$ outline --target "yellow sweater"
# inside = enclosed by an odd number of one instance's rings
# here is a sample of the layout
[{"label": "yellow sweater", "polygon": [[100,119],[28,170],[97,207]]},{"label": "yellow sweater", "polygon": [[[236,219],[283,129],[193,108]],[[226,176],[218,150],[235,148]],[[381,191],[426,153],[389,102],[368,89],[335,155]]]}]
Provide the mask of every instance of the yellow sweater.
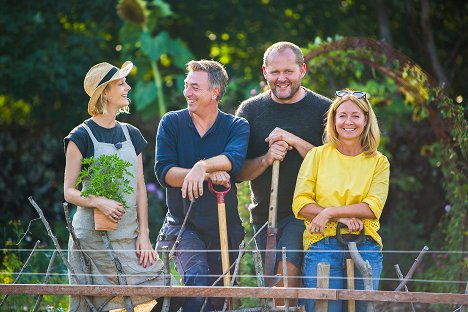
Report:
[{"label": "yellow sweater", "polygon": [[[292,208],[296,218],[304,220],[306,228],[303,235],[304,250],[308,249],[310,245],[328,236],[336,236],[336,222],[332,221],[326,225],[324,234],[313,234],[308,231],[310,220],[298,215],[299,211],[307,204],[313,203],[327,209],[342,206],[360,203],[367,203],[376,217],[375,219],[363,219],[365,234],[370,236],[382,247],[382,240],[377,232],[380,227],[379,220],[387,197],[389,185],[389,163],[386,157],[379,152],[372,156],[367,156],[362,153],[354,157],[341,154],[334,146],[326,144],[310,150],[304,159],[298,174]],[[343,233],[348,233],[346,229]]]}]

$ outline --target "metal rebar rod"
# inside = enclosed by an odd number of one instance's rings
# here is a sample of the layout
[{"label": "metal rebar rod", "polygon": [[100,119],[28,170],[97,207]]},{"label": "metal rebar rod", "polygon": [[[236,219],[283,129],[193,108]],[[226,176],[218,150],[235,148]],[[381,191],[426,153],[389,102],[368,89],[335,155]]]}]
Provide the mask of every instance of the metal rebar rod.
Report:
[{"label": "metal rebar rod", "polygon": [[[169,259],[167,251],[168,251],[168,246],[163,246],[162,249],[162,260],[164,264],[164,285],[166,286],[170,286],[171,282],[170,276],[169,265]],[[169,312],[170,306],[171,297],[164,297],[163,302],[162,309],[161,307],[161,312]]]},{"label": "metal rebar rod", "polygon": [[[265,287],[265,282],[263,276],[263,271],[261,255],[259,251],[255,246],[253,253],[254,264],[256,273],[257,282],[257,286],[260,287]],[[263,312],[268,312],[269,310],[269,306],[268,302],[265,298],[261,298],[260,300]]]},{"label": "metal rebar rod", "polygon": [[168,258],[171,260],[179,243],[182,235],[185,229],[186,223],[190,214],[192,207],[195,201],[191,201],[189,207],[185,216],[182,224],[176,239],[170,251]]},{"label": "metal rebar rod", "polygon": [[[286,247],[282,247],[282,261],[283,277],[283,281],[284,287],[288,287],[288,280],[287,261],[286,263],[287,259]],[[284,300],[284,308],[285,312],[289,312],[289,301],[286,297]]]}]

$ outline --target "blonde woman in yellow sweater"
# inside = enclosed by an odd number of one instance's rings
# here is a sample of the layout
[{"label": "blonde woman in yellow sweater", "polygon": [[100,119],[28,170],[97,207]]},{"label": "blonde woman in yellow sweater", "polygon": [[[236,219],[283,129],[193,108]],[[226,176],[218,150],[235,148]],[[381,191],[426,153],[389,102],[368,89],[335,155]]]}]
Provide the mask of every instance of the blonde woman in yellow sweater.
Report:
[{"label": "blonde woman in yellow sweater", "polygon": [[[382,267],[382,240],[378,233],[380,227],[379,220],[387,197],[389,185],[389,163],[386,157],[377,151],[380,139],[380,133],[376,117],[365,93],[360,91],[342,90],[336,92],[336,96],[328,112],[323,146],[313,148],[305,157],[298,174],[292,209],[296,218],[304,220],[306,229],[303,235],[304,251],[304,287],[315,288],[317,285],[317,263],[326,262],[330,264],[330,289],[344,289],[346,274],[344,267],[345,257],[344,248],[336,239],[336,230],[338,222],[346,226],[340,231],[344,235],[349,235],[351,239],[361,231],[365,234],[365,240],[357,246],[360,251],[363,258],[371,264],[373,272],[373,287],[377,291]],[[329,311],[337,312],[342,311],[343,301],[329,301]],[[356,289],[365,289],[359,271],[355,270],[357,278],[355,282]],[[306,311],[315,311],[315,300],[306,300]],[[365,302],[359,300],[356,304],[356,311],[365,311]]]}]

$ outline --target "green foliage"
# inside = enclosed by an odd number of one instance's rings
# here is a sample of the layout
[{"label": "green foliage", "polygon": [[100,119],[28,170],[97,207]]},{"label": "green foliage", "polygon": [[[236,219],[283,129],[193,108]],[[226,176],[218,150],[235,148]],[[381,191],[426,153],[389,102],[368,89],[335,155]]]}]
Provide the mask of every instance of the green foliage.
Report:
[{"label": "green foliage", "polygon": [[178,39],[171,39],[168,33],[163,31],[158,34],[157,36],[153,37],[147,32],[141,33],[141,49],[145,54],[151,61],[159,61],[166,54],[170,55],[172,59],[166,60],[165,59],[166,65],[170,65],[172,62],[177,68],[184,69],[187,62],[189,60],[192,58],[192,54],[188,49],[185,43]]},{"label": "green foliage", "polygon": [[[384,210],[389,215],[386,221],[386,225],[382,226],[379,232],[382,238],[384,245],[384,251],[389,250],[394,250],[398,252],[392,252],[384,253],[382,278],[379,287],[381,290],[395,289],[399,283],[393,265],[398,264],[403,274],[408,272],[419,252],[427,243],[422,238],[424,233],[423,224],[419,222],[416,215],[418,211],[405,208],[405,201],[401,204],[398,204],[391,212],[391,214]],[[424,270],[424,266],[420,266],[416,275],[412,278],[418,278],[417,274]],[[412,251],[403,253],[398,251]],[[409,235],[412,239],[407,239]],[[410,234],[408,229],[411,229]]]},{"label": "green foliage", "polygon": [[118,63],[119,58],[116,51],[118,27],[121,23],[117,15],[108,13],[115,11],[115,0],[106,0],[89,3],[78,1],[63,1],[59,2],[47,0],[37,1],[25,5],[24,1],[7,1],[3,3],[3,11],[0,15],[0,27],[2,31],[0,39],[0,96],[7,95],[9,110],[1,110],[0,124],[3,124],[4,114],[14,108],[20,114],[11,116],[13,124],[20,122],[29,126],[37,124],[57,129],[69,129],[86,115],[87,96],[82,87],[85,74],[92,65],[102,61]]},{"label": "green foliage", "polygon": [[[424,151],[431,159],[432,165],[440,169],[444,175],[443,183],[448,203],[445,208],[446,212],[432,237],[432,243],[437,249],[447,250],[448,254],[437,255],[424,275],[429,279],[442,279],[462,282],[467,280],[468,264],[466,253],[457,253],[457,251],[467,251],[468,233],[467,229],[468,219],[467,209],[468,205],[468,175],[467,168],[468,134],[466,130],[468,127],[463,106],[454,104],[452,100],[441,93],[439,88],[434,88],[431,92],[438,108],[444,120],[451,128],[449,140],[436,142],[426,147]],[[465,285],[453,283],[438,283],[435,291],[458,292],[463,292]],[[427,287],[421,287],[422,290],[427,290]]]},{"label": "green foliage", "polygon": [[[0,256],[0,283],[4,283],[11,284],[17,277],[19,272],[23,267],[26,260],[29,256],[33,246],[30,235],[24,236],[22,231],[24,231],[22,222],[18,220],[13,220],[8,222],[8,226],[14,233],[16,237],[25,237],[19,242],[12,240],[6,241],[4,248]],[[41,243],[38,246],[27,267],[23,268],[23,274],[17,282],[23,284],[42,284],[51,258],[52,251],[47,249],[47,243]],[[23,295],[15,295],[8,298],[2,309],[6,311],[27,311],[35,305],[37,296]],[[68,306],[68,296],[54,296],[44,295],[39,311],[64,311]],[[66,267],[57,255],[49,279],[49,284],[61,284],[68,283]]]},{"label": "green foliage", "polygon": [[[44,213],[51,223],[52,227],[61,223],[63,212],[63,177],[64,159],[62,138],[48,129],[41,127],[40,128],[29,125],[28,127],[0,127],[0,156],[2,163],[2,170],[0,170],[0,192],[2,196],[0,203],[0,224],[8,224],[9,220],[21,220],[26,224],[37,215],[27,198],[32,195],[44,208]],[[11,226],[1,226],[0,237],[0,246],[4,246],[5,242],[18,239]],[[40,239],[47,235],[41,223],[35,221],[31,226],[32,240]]]},{"label": "green foliage", "polygon": [[86,197],[90,195],[100,196],[115,200],[116,201],[123,204],[125,208],[129,208],[123,196],[125,194],[132,194],[134,191],[127,176],[134,177],[132,173],[129,172],[127,168],[132,166],[132,164],[123,160],[115,154],[107,155],[102,154],[97,158],[91,157],[87,158],[83,158],[81,163],[83,167],[76,182],[77,186],[83,183],[87,187],[81,192],[81,196]]},{"label": "green foliage", "polygon": [[[164,94],[165,90],[170,91],[176,80],[183,76],[185,64],[194,57],[185,43],[179,38],[174,39],[166,32],[157,30],[159,20],[172,14],[168,4],[161,0],[150,2],[148,6],[143,1],[129,0],[120,0],[118,9],[125,23],[120,30],[120,36],[123,42],[123,52],[126,58],[131,58],[138,67],[134,95],[136,108],[145,120],[164,115],[168,109]],[[135,18],[139,16],[145,16],[145,18]]]}]

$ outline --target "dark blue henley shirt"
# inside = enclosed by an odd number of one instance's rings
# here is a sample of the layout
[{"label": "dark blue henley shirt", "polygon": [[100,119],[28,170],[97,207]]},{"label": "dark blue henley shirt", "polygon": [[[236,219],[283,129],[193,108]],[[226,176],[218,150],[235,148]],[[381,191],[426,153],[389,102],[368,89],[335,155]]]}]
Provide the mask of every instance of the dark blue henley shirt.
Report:
[{"label": "dark blue henley shirt", "polygon": [[[160,121],[156,139],[156,152],[155,173],[160,184],[166,187],[166,201],[168,208],[165,222],[172,224],[182,224],[187,210],[190,203],[188,198],[182,199],[181,188],[168,186],[165,180],[166,175],[170,168],[177,167],[191,169],[197,161],[210,158],[220,155],[224,155],[231,161],[232,169],[229,173],[231,177],[231,190],[225,197],[226,212],[228,231],[228,235],[244,234],[238,211],[237,190],[235,183],[236,177],[242,166],[246,156],[250,129],[248,123],[244,118],[236,117],[218,110],[218,116],[212,127],[201,138],[195,127],[187,109],[166,113]],[[207,182],[204,182],[204,194],[195,201],[186,226],[195,230],[205,237],[219,238],[217,204],[216,196],[209,191]]]}]

